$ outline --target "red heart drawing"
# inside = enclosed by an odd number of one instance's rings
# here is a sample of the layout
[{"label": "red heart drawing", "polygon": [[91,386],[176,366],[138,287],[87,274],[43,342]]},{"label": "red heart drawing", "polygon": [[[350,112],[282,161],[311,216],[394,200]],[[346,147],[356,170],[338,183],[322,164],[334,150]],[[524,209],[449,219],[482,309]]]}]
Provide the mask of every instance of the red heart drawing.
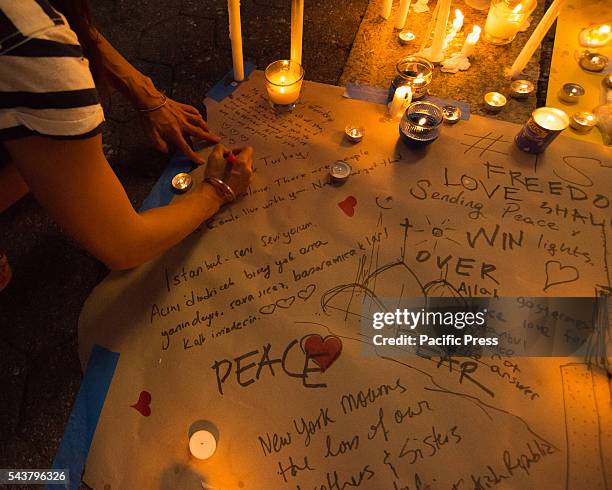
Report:
[{"label": "red heart drawing", "polygon": [[341,339],[335,336],[331,335],[324,338],[317,334],[311,334],[303,338],[301,343],[303,351],[319,366],[322,372],[326,371],[335,361],[340,356],[342,349],[342,343]]},{"label": "red heart drawing", "polygon": [[344,200],[337,204],[347,216],[350,217],[354,216],[355,212],[355,208],[357,204],[357,199],[353,196],[349,196]]},{"label": "red heart drawing", "polygon": [[142,415],[146,417],[150,416],[151,412],[150,404],[151,402],[151,394],[147,391],[141,391],[139,398],[137,403],[131,406],[141,413]]}]

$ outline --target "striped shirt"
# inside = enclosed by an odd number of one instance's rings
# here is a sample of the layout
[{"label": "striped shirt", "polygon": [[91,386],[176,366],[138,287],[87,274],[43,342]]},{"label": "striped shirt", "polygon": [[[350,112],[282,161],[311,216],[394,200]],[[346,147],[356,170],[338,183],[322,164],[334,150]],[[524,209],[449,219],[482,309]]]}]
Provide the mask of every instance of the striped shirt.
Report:
[{"label": "striped shirt", "polygon": [[42,135],[55,138],[86,138],[100,132],[104,117],[87,59],[83,56],[83,52],[76,35],[70,28],[64,16],[52,8],[47,0],[0,0],[0,142],[31,135]]}]

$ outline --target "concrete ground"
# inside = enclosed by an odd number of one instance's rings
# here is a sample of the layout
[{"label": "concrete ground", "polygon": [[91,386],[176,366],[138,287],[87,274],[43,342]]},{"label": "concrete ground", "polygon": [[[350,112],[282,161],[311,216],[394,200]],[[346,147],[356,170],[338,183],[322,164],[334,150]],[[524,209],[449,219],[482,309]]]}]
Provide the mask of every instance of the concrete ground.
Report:
[{"label": "concrete ground", "polygon": [[[81,380],[81,372],[77,352],[77,321],[83,303],[94,286],[103,279],[107,271],[60,230],[31,197],[27,197],[0,216],[0,249],[8,256],[14,275],[9,287],[0,294],[0,468],[50,468]],[[227,25],[226,0],[92,0],[96,20],[100,29],[121,52],[170,96],[201,108],[202,95],[232,67]],[[305,9],[304,52],[303,59],[307,79],[333,84],[339,82],[369,0],[307,0]],[[107,156],[126,189],[134,206],[138,207],[160,174],[168,157],[154,152],[141,132],[135,112],[118,96],[113,95],[108,102],[104,143]],[[286,0],[242,0],[242,13],[245,57],[263,68],[271,61],[288,56],[290,33],[290,2]],[[545,91],[546,61],[541,66]]]}]

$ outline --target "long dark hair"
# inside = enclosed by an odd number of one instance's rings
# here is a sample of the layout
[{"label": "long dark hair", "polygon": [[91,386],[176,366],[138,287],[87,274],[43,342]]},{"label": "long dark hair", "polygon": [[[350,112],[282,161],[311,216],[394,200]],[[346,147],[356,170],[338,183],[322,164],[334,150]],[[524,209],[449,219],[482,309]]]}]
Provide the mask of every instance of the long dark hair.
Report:
[{"label": "long dark hair", "polygon": [[49,0],[49,2],[54,8],[65,16],[72,30],[76,33],[85,55],[89,61],[92,74],[99,90],[106,92],[107,86],[107,80],[102,58],[98,44],[99,40],[97,31],[94,27],[91,8],[88,0]]}]

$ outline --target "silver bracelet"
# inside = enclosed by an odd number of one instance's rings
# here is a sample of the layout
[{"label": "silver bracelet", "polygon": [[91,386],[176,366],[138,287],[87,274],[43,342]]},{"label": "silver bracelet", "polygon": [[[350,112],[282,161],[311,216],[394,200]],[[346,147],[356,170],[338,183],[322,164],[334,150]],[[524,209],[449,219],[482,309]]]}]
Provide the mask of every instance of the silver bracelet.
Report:
[{"label": "silver bracelet", "polygon": [[215,189],[223,198],[226,203],[230,203],[236,201],[236,195],[232,188],[228,184],[224,182],[220,179],[213,177],[206,177],[204,181],[211,184]]},{"label": "silver bracelet", "polygon": [[137,110],[142,113],[149,113],[157,110],[161,108],[166,105],[168,99],[166,95],[161,93],[162,97],[162,101],[159,105],[149,108],[138,108]]}]

